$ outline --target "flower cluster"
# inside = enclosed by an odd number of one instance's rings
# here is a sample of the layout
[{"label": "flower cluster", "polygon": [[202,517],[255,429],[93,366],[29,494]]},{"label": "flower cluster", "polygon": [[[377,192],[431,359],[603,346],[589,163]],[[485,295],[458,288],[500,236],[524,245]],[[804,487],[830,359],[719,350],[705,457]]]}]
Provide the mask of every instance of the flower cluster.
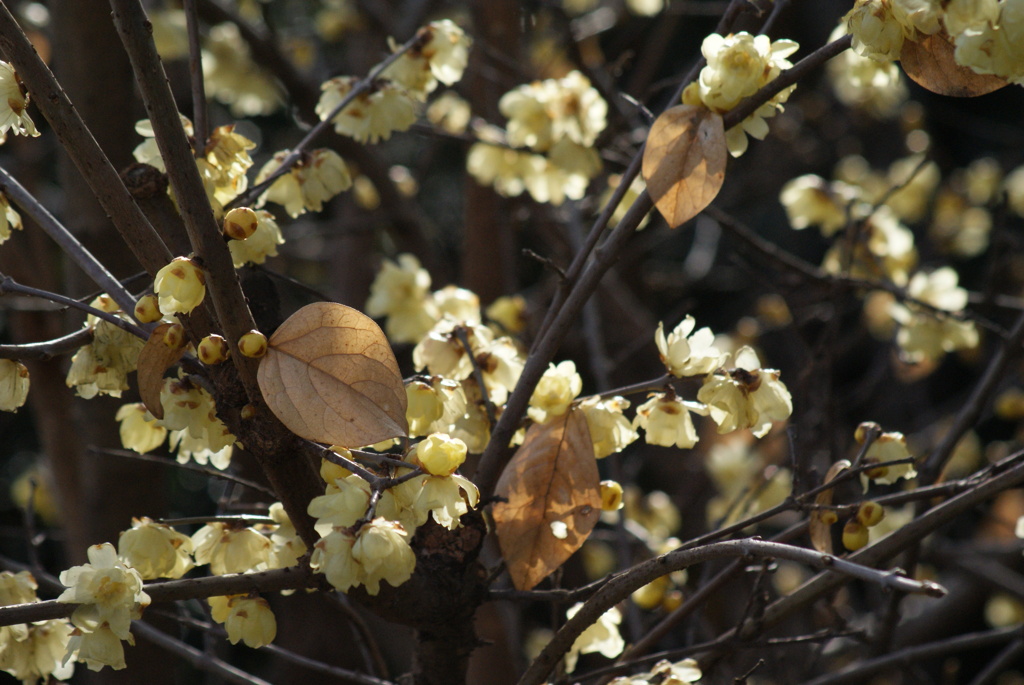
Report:
[{"label": "flower cluster", "polygon": [[273,78],[252,60],[248,45],[233,22],[212,26],[203,47],[202,60],[204,81],[207,93],[219,101],[230,106],[233,117],[241,117],[271,114],[283,105],[282,91]]},{"label": "flower cluster", "polygon": [[[127,375],[136,369],[138,356],[144,344],[143,340],[115,325],[94,315],[89,315],[84,326],[93,331],[92,342],[80,348],[72,358],[72,363],[66,378],[67,387],[74,387],[79,396],[88,399],[102,394],[120,397],[121,392],[128,389]],[[105,312],[115,314],[121,319],[130,320],[108,295],[102,295],[91,302],[90,306]]]},{"label": "flower cluster", "polygon": [[467,159],[467,169],[480,184],[492,185],[500,194],[516,197],[526,190],[537,201],[559,205],[567,199],[581,199],[589,182],[601,169],[600,158],[592,146],[606,126],[607,104],[585,76],[575,71],[560,79],[551,79],[520,86],[505,94],[499,102],[499,109],[508,119],[506,145],[501,145],[500,136],[482,132],[482,141],[473,145]]},{"label": "flower cluster", "polygon": [[[325,202],[352,186],[352,179],[342,158],[334,151],[327,149],[315,149],[302,155],[298,161],[284,174],[277,178],[258,199],[256,207],[261,207],[268,201],[282,205],[293,219],[307,211],[320,212]],[[282,150],[264,165],[257,175],[256,184],[260,184],[274,173],[289,154],[289,150]]]},{"label": "flower cluster", "polygon": [[[895,116],[909,95],[905,80],[898,66],[892,61],[878,60],[866,57],[853,50],[845,50],[827,63],[827,71],[830,82],[837,99],[843,104],[865,112],[877,118],[887,119]],[[846,32],[845,21],[837,27],[829,38],[830,42],[841,38]]]},{"label": "flower cluster", "polygon": [[[40,679],[48,682],[50,677],[60,680],[68,680],[74,673],[74,659],[64,659],[73,628],[65,618],[0,627],[0,670],[7,672],[24,683],[37,683]],[[26,571],[15,573],[4,571],[0,573],[0,606],[38,602],[36,580]]]},{"label": "flower cluster", "polygon": [[654,393],[638,408],[632,427],[644,429],[648,444],[692,448],[700,440],[689,412],[712,416],[720,434],[751,428],[757,437],[763,437],[771,428],[773,422],[788,418],[792,411],[792,399],[776,370],[762,368],[756,353],[749,347],[743,347],[734,354],[733,368],[722,368],[728,357],[716,347],[713,333],[706,327],[693,332],[697,323],[688,315],[667,337],[660,323],[654,338],[662,361],[671,376],[703,376],[703,383],[697,395],[697,402],[686,401],[678,397],[670,385],[667,392]]},{"label": "flower cluster", "polygon": [[[254,142],[235,131],[234,124],[213,128],[207,141],[195,141],[193,125],[187,117],[180,115],[183,131],[199,152],[196,156],[196,163],[209,201],[216,217],[222,217],[225,205],[248,188],[247,170],[254,164],[248,152],[256,147]],[[133,155],[138,162],[150,165],[162,171],[167,171],[155,139],[152,124],[149,120],[142,120],[136,123],[136,132],[147,139],[135,148]],[[168,187],[168,194],[174,200],[173,188]]]},{"label": "flower cluster", "polygon": [[695,659],[685,659],[675,663],[665,660],[657,662],[651,671],[625,677],[617,677],[610,681],[611,685],[648,685],[652,683],[658,683],[664,685],[682,685],[696,682],[702,679],[703,675]]},{"label": "flower cluster", "polygon": [[944,3],[920,0],[858,0],[846,18],[855,51],[864,56],[879,60],[899,60],[904,41],[918,41],[927,36],[941,34],[955,45],[954,58],[957,64],[968,67],[977,73],[994,75],[1013,83],[1024,83],[1024,56],[1019,49],[1024,35],[1024,15],[1018,3],[993,0],[953,0]]},{"label": "flower cluster", "polygon": [[142,590],[142,578],[138,571],[128,566],[119,559],[113,546],[108,542],[88,548],[89,563],[63,571],[60,575],[60,582],[67,588],[56,601],[80,605],[70,617],[75,630],[68,642],[66,660],[73,653],[92,670],[99,670],[106,664],[117,670],[125,667],[122,640],[133,641],[130,629],[131,620],[141,617],[143,609],[149,604],[149,596]]},{"label": "flower cluster", "polygon": [[[471,42],[462,29],[448,19],[429,24],[418,32],[415,44],[387,67],[367,90],[360,93],[331,119],[336,131],[360,142],[376,143],[389,138],[393,132],[408,130],[418,116],[419,105],[437,86],[438,81],[451,86],[461,78],[468,60],[468,50]],[[354,77],[340,75],[321,84],[321,95],[316,107],[316,113],[325,121],[344,100],[360,80]]]},{"label": "flower cluster", "polygon": [[346,528],[336,527],[316,544],[310,560],[310,566],[325,575],[328,581],[338,590],[343,592],[362,584],[370,595],[379,594],[382,579],[396,588],[410,578],[415,567],[416,558],[407,540],[408,534],[401,524],[378,516],[353,532]]},{"label": "flower cluster", "polygon": [[[952,316],[940,316],[908,300],[903,302],[893,302],[889,313],[900,326],[896,338],[902,356],[910,363],[939,359],[946,353],[961,349],[972,349],[978,345],[979,335],[973,322],[960,320]],[[907,294],[916,301],[950,313],[960,312],[967,303],[968,293],[958,286],[958,276],[955,270],[949,267],[944,267],[929,273],[921,272],[915,273],[907,287]]]},{"label": "flower cluster", "polygon": [[[792,65],[786,58],[799,49],[799,44],[790,40],[773,41],[766,35],[751,36],[747,31],[723,36],[712,33],[703,40],[701,51],[708,63],[701,71],[698,79],[684,90],[682,102],[689,105],[702,105],[714,112],[723,113],[730,111],[745,98],[752,95]],[[795,84],[782,90],[743,121],[726,132],[726,142],[731,155],[737,158],[747,150],[747,134],[761,140],[768,134],[768,126],[765,120],[779,112],[795,88]]]}]

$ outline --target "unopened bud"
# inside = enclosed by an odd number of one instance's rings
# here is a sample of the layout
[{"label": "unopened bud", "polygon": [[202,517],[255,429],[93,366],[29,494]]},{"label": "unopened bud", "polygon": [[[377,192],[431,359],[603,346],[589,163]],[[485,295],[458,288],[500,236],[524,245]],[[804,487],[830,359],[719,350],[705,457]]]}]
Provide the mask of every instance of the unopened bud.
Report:
[{"label": "unopened bud", "polygon": [[175,349],[183,347],[185,343],[185,334],[183,326],[178,323],[173,323],[168,326],[164,333],[162,340],[165,345],[170,348]]},{"label": "unopened bud", "polygon": [[239,340],[238,345],[240,353],[244,356],[252,358],[257,358],[262,357],[266,354],[268,345],[266,336],[255,329],[243,335]]},{"label": "unopened bud", "polygon": [[860,444],[864,443],[868,434],[875,433],[876,435],[881,434],[882,430],[880,425],[875,422],[868,421],[860,423],[855,432],[855,440]]},{"label": "unopened bud", "polygon": [[218,364],[224,361],[228,358],[230,350],[228,342],[224,337],[215,334],[211,334],[200,341],[197,352],[199,358],[201,362],[207,365],[213,365]]},{"label": "unopened bud", "polygon": [[826,525],[830,526],[834,524],[838,521],[838,516],[835,511],[831,510],[823,510],[820,514],[820,520]]},{"label": "unopened bud", "polygon": [[162,314],[159,308],[157,295],[152,294],[148,294],[139,299],[134,308],[134,314],[136,319],[143,324],[155,322],[162,318]]},{"label": "unopened bud", "polygon": [[883,520],[885,514],[884,509],[881,505],[876,502],[870,501],[866,501],[861,504],[858,510],[856,518],[862,525],[869,528],[874,526]]},{"label": "unopened bud", "polygon": [[240,412],[240,417],[244,420],[249,420],[253,418],[256,413],[256,407],[252,404],[247,404],[243,406]]},{"label": "unopened bud", "polygon": [[618,482],[611,480],[600,481],[601,507],[603,511],[617,511],[623,507],[623,488]]},{"label": "unopened bud", "polygon": [[856,520],[851,520],[845,524],[842,536],[842,542],[845,548],[850,551],[855,551],[860,549],[868,544],[869,537],[867,528]]},{"label": "unopened bud", "polygon": [[251,236],[255,231],[259,222],[259,218],[255,211],[247,207],[237,207],[229,211],[224,218],[223,225],[223,231],[226,236],[235,240],[244,240]]}]

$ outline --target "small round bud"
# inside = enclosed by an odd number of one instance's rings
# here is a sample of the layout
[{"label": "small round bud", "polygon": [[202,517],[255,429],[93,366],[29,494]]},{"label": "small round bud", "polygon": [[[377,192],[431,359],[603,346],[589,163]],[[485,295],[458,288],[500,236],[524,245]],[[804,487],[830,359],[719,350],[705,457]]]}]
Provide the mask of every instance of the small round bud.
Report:
[{"label": "small round bud", "polygon": [[874,526],[883,520],[885,513],[884,508],[876,502],[870,501],[866,501],[861,504],[856,515],[856,519],[864,526],[869,528]]},{"label": "small round bud", "polygon": [[256,411],[256,407],[252,404],[247,404],[243,406],[240,412],[240,417],[244,420],[249,420],[255,417]]},{"label": "small round bud", "polygon": [[223,225],[223,231],[226,236],[234,240],[245,240],[255,232],[259,222],[259,218],[255,211],[247,207],[239,207],[230,210],[224,218]]},{"label": "small round bud", "polygon": [[879,424],[869,421],[860,423],[855,432],[855,439],[859,444],[863,444],[870,433],[881,434],[882,430]]},{"label": "small round bud", "polygon": [[266,354],[268,345],[266,336],[255,329],[243,335],[239,340],[238,345],[239,350],[243,356],[254,358],[259,358]]},{"label": "small round bud", "polygon": [[462,440],[450,437],[446,434],[434,433],[416,445],[412,453],[413,460],[420,465],[424,471],[434,476],[450,476],[464,462],[467,454],[467,446]]},{"label": "small round bud", "polygon": [[215,334],[211,334],[200,341],[197,352],[199,358],[201,362],[207,365],[213,365],[218,364],[224,361],[228,358],[230,350],[228,342],[224,337]]},{"label": "small round bud", "polygon": [[139,322],[144,324],[158,321],[163,317],[158,305],[158,297],[154,294],[148,294],[139,299],[134,308],[134,313],[135,317]]},{"label": "small round bud", "polygon": [[661,609],[667,613],[669,613],[680,607],[683,602],[683,593],[677,589],[673,589],[667,592],[666,592],[661,604]]},{"label": "small round bud", "polygon": [[170,348],[175,349],[183,347],[185,343],[185,332],[183,326],[178,323],[172,323],[168,327],[164,332],[162,340],[165,345]]},{"label": "small round bud", "polygon": [[835,511],[831,510],[822,510],[820,516],[820,520],[825,524],[830,526],[834,524],[838,521],[838,516]]},{"label": "small round bud", "polygon": [[623,497],[623,488],[618,482],[611,480],[600,481],[601,507],[603,511],[616,511],[620,509],[624,506]]},{"label": "small round bud", "polygon": [[860,549],[867,545],[869,540],[868,529],[858,521],[852,520],[845,524],[842,536],[842,542],[845,548],[850,551],[855,551]]},{"label": "small round bud", "polygon": [[642,609],[648,610],[652,610],[658,607],[662,602],[668,589],[670,589],[670,582],[667,576],[660,576],[650,583],[639,588],[632,593],[631,597],[634,603]]}]

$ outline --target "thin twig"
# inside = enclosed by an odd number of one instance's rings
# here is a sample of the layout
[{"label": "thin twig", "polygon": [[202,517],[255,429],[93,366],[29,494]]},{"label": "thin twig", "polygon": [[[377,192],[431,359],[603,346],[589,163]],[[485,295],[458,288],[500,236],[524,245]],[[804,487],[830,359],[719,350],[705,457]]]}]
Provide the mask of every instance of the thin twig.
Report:
[{"label": "thin twig", "polygon": [[333,125],[333,120],[341,111],[374,86],[378,76],[408,51],[422,42],[422,36],[417,34],[376,66],[362,79],[356,83],[334,108],[321,117],[321,121],[312,128],[281,162],[279,166],[264,180],[233,200],[224,207],[229,208],[250,205],[279,178],[290,171],[293,165],[299,161],[310,146],[324,131]]},{"label": "thin twig", "polygon": [[214,468],[190,462],[183,463],[164,457],[148,454],[143,454],[132,451],[91,446],[87,449],[93,453],[120,457],[153,463],[161,464],[165,466],[197,472],[209,477],[230,481],[267,495],[276,501],[279,497],[272,489],[258,482],[243,478],[234,474]]},{"label": "thin twig", "polygon": [[0,358],[10,359],[46,361],[70,352],[90,343],[93,338],[93,330],[89,328],[84,328],[61,337],[46,341],[30,343],[7,345],[0,345]]},{"label": "thin twig", "polygon": [[193,128],[196,139],[195,156],[201,156],[208,139],[210,128],[207,114],[208,110],[205,88],[201,48],[200,44],[196,0],[183,0],[183,9],[185,16],[189,50],[189,65],[193,111]]},{"label": "thin twig", "polygon": [[140,264],[152,276],[171,260],[172,256],[156,231],[130,195],[119,175],[95,140],[70,101],[67,95],[13,17],[5,3],[0,3],[0,49],[15,67],[19,77],[34,96],[33,101],[50,124],[62,147],[72,160]]},{"label": "thin twig", "polygon": [[204,652],[173,637],[142,621],[134,621],[131,626],[135,634],[168,651],[182,659],[195,668],[218,676],[227,682],[239,685],[272,685],[270,682],[247,673],[223,660]]},{"label": "thin twig", "polygon": [[115,314],[101,310],[69,297],[59,294],[19,284],[12,277],[0,274],[0,296],[11,293],[16,293],[48,300],[72,308],[79,310],[108,322],[127,332],[145,340],[150,336],[146,331],[137,325],[119,317]]},{"label": "thin twig", "polygon": [[130,316],[134,316],[135,299],[127,290],[88,249],[33,196],[10,174],[0,166],[0,186],[5,194],[29,216],[58,244],[65,254],[77,265]]},{"label": "thin twig", "polygon": [[519,680],[519,685],[541,685],[561,658],[585,629],[596,622],[603,613],[637,589],[659,577],[696,564],[723,558],[774,558],[790,560],[878,584],[889,589],[918,593],[939,597],[945,594],[945,589],[929,581],[916,581],[892,572],[882,571],[847,560],[799,547],[753,539],[712,543],[697,549],[674,551],[643,563],[614,577],[591,598],[579,610],[556,634]]}]

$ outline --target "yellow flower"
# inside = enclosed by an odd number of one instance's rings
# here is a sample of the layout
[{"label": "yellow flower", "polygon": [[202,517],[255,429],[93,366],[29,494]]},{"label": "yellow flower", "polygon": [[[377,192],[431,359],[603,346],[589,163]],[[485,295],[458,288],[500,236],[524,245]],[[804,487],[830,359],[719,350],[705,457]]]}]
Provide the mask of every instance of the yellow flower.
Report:
[{"label": "yellow flower", "polygon": [[248,263],[263,264],[267,257],[277,256],[277,246],[285,242],[281,231],[272,214],[264,210],[256,211],[258,221],[254,232],[248,237],[243,240],[230,240],[228,245],[235,268],[239,268]]},{"label": "yellow flower", "polygon": [[113,545],[104,543],[91,546],[87,551],[89,563],[63,571],[60,575],[60,582],[68,588],[57,598],[58,602],[80,604],[70,618],[75,626],[84,632],[95,632],[106,626],[120,639],[128,639],[131,620],[141,617],[142,609],[149,604],[150,598],[143,590],[143,583],[140,573],[119,560]]},{"label": "yellow flower", "polygon": [[127,449],[133,450],[139,453],[146,453],[155,449],[163,443],[167,435],[167,430],[158,424],[142,403],[121,405],[114,418],[120,423],[119,429],[122,445]]},{"label": "yellow flower", "polygon": [[193,547],[191,539],[187,536],[166,525],[158,523],[147,517],[132,518],[132,529],[121,532],[118,541],[118,555],[133,568],[138,570],[143,579],[168,578],[179,578],[194,567],[190,554]]},{"label": "yellow flower", "polygon": [[221,102],[229,105],[233,116],[242,117],[271,114],[283,104],[280,88],[274,80],[251,59],[248,44],[243,40],[235,23],[224,23],[212,27],[204,46],[202,64],[207,93]]},{"label": "yellow flower", "polygon": [[712,372],[718,365],[723,354],[714,346],[714,335],[710,329],[705,327],[694,332],[695,320],[692,316],[687,315],[679,325],[666,337],[664,333],[663,325],[660,321],[655,336],[655,341],[662,362],[670,373],[677,377],[702,375]]},{"label": "yellow flower", "polygon": [[539,423],[545,423],[551,418],[563,415],[582,390],[582,379],[576,371],[575,363],[569,359],[556,365],[549,363],[549,368],[538,382],[531,397],[528,412],[530,418]]},{"label": "yellow flower", "polygon": [[819,176],[812,174],[807,174],[788,181],[781,190],[779,199],[785,208],[791,227],[800,230],[812,225],[818,225],[823,236],[830,237],[847,224],[846,206],[855,199],[855,192],[852,187],[840,181],[829,183]]},{"label": "yellow flower", "polygon": [[266,570],[269,564],[270,541],[253,528],[236,529],[225,523],[213,522],[202,527],[191,537],[196,565],[209,564],[211,573],[218,575]]},{"label": "yellow flower", "polygon": [[410,481],[410,489],[417,488],[416,497],[411,506],[416,515],[417,524],[421,525],[426,522],[427,514],[431,515],[438,524],[452,530],[460,526],[460,517],[471,509],[476,507],[479,501],[479,490],[470,480],[453,473],[445,476],[425,475]]},{"label": "yellow flower", "polygon": [[29,373],[26,367],[19,362],[7,359],[0,359],[0,411],[13,412],[25,404],[30,384]]},{"label": "yellow flower", "polygon": [[673,395],[657,392],[646,402],[638,407],[633,423],[634,428],[641,428],[645,430],[647,444],[670,447],[674,446],[685,449],[693,447],[699,440],[687,407],[684,403]]},{"label": "yellow flower", "polygon": [[468,51],[472,41],[459,26],[450,20],[446,19],[432,22],[421,31],[429,34],[429,38],[421,50],[421,54],[426,58],[433,76],[439,81],[449,86],[453,85],[461,79],[468,62]]},{"label": "yellow flower", "polygon": [[792,399],[786,387],[779,379],[779,371],[760,368],[760,362],[755,352],[749,347],[742,347],[735,355],[736,368],[720,371],[707,378],[698,393],[697,399],[707,405],[711,417],[718,425],[718,433],[722,434],[751,427],[756,437],[763,437],[771,428],[773,421],[786,419],[792,412]]},{"label": "yellow flower", "polygon": [[6,62],[0,61],[0,103],[4,103],[0,110],[0,142],[5,138],[8,131],[18,134],[32,136],[40,136],[26,110],[29,102],[29,95],[11,65]]},{"label": "yellow flower", "polygon": [[[900,303],[894,300],[890,309],[891,316],[901,325],[896,340],[904,357],[911,362],[940,358],[944,353],[976,347],[980,338],[972,321],[961,321],[951,317],[941,318],[910,303]],[[957,285],[958,277],[956,271],[949,267],[943,267],[929,274],[917,272],[908,283],[907,292],[911,297],[943,310],[951,312],[960,311],[966,305],[968,296],[966,291]]]},{"label": "yellow flower", "polygon": [[124,649],[120,639],[127,639],[130,644],[135,644],[130,632],[123,638],[116,633],[108,625],[104,624],[89,632],[77,631],[69,638],[67,645],[67,651],[64,657],[65,664],[73,653],[77,661],[84,663],[90,670],[99,671],[105,666],[109,666],[115,670],[125,669]]},{"label": "yellow flower", "polygon": [[853,37],[852,48],[859,55],[877,60],[888,61],[898,60],[904,40],[904,29],[894,16],[890,0],[857,0],[856,4],[844,18],[849,32]]},{"label": "yellow flower", "polygon": [[[417,119],[417,106],[406,90],[388,81],[382,80],[369,90],[360,94],[332,119],[336,132],[353,138],[362,143],[374,143],[390,138],[393,131],[406,131]],[[335,77],[321,84],[321,95],[316,107],[316,112],[323,120],[347,96],[359,79],[352,77]]]},{"label": "yellow flower", "polygon": [[275,617],[266,600],[260,597],[233,596],[228,601],[228,614],[225,618],[224,625],[227,632],[229,641],[233,644],[243,641],[248,647],[255,649],[271,643],[276,636],[277,625]]},{"label": "yellow flower", "polygon": [[325,494],[312,499],[307,508],[307,513],[317,519],[316,528],[321,535],[326,535],[335,527],[348,528],[366,513],[370,498],[370,484],[359,476],[352,473],[346,477],[336,479],[328,486]]},{"label": "yellow flower", "polygon": [[629,401],[617,396],[603,400],[598,397],[591,397],[580,403],[579,410],[583,412],[586,419],[596,458],[601,459],[611,454],[619,452],[640,437],[629,421],[622,412],[630,406]]},{"label": "yellow flower", "polygon": [[[575,669],[579,654],[600,653],[611,660],[621,654],[625,647],[625,643],[619,632],[618,627],[622,619],[621,614],[618,609],[612,607],[598,618],[596,622],[585,629],[577,638],[565,657],[566,671],[572,673]],[[566,618],[570,619],[577,614],[582,607],[583,603],[578,603],[566,611]]]},{"label": "yellow flower", "polygon": [[362,571],[361,581],[370,595],[378,594],[380,581],[384,580],[394,587],[401,585],[411,577],[416,561],[415,555],[406,539],[408,535],[400,524],[378,517],[364,526],[359,530],[351,552],[353,560],[358,563]]},{"label": "yellow flower", "polygon": [[159,270],[154,281],[154,288],[159,298],[160,311],[165,315],[190,312],[201,303],[205,295],[205,277],[201,269],[190,259],[183,257],[177,257],[166,266]]},{"label": "yellow flower", "polygon": [[[268,201],[281,204],[293,219],[307,211],[320,212],[323,207],[323,203],[351,187],[352,181],[345,163],[337,153],[328,149],[316,149],[302,156],[287,173],[277,178],[257,201],[257,206],[261,207]],[[257,185],[269,177],[289,154],[288,149],[277,153],[262,168],[256,178]]]},{"label": "yellow flower", "polygon": [[465,460],[467,453],[467,448],[463,441],[441,433],[434,433],[416,445],[409,456],[415,463],[419,464],[424,471],[434,476],[448,476],[455,472]]},{"label": "yellow flower", "polygon": [[3,211],[0,215],[0,245],[11,237],[11,230],[22,230],[22,221],[18,212],[10,205],[10,201],[5,194],[0,193],[0,207]]},{"label": "yellow flower", "polygon": [[347,529],[335,527],[329,534],[323,537],[316,543],[310,559],[310,566],[315,572],[323,573],[330,584],[339,591],[346,592],[352,587],[361,584],[362,568],[353,558],[352,551],[356,539]]}]

